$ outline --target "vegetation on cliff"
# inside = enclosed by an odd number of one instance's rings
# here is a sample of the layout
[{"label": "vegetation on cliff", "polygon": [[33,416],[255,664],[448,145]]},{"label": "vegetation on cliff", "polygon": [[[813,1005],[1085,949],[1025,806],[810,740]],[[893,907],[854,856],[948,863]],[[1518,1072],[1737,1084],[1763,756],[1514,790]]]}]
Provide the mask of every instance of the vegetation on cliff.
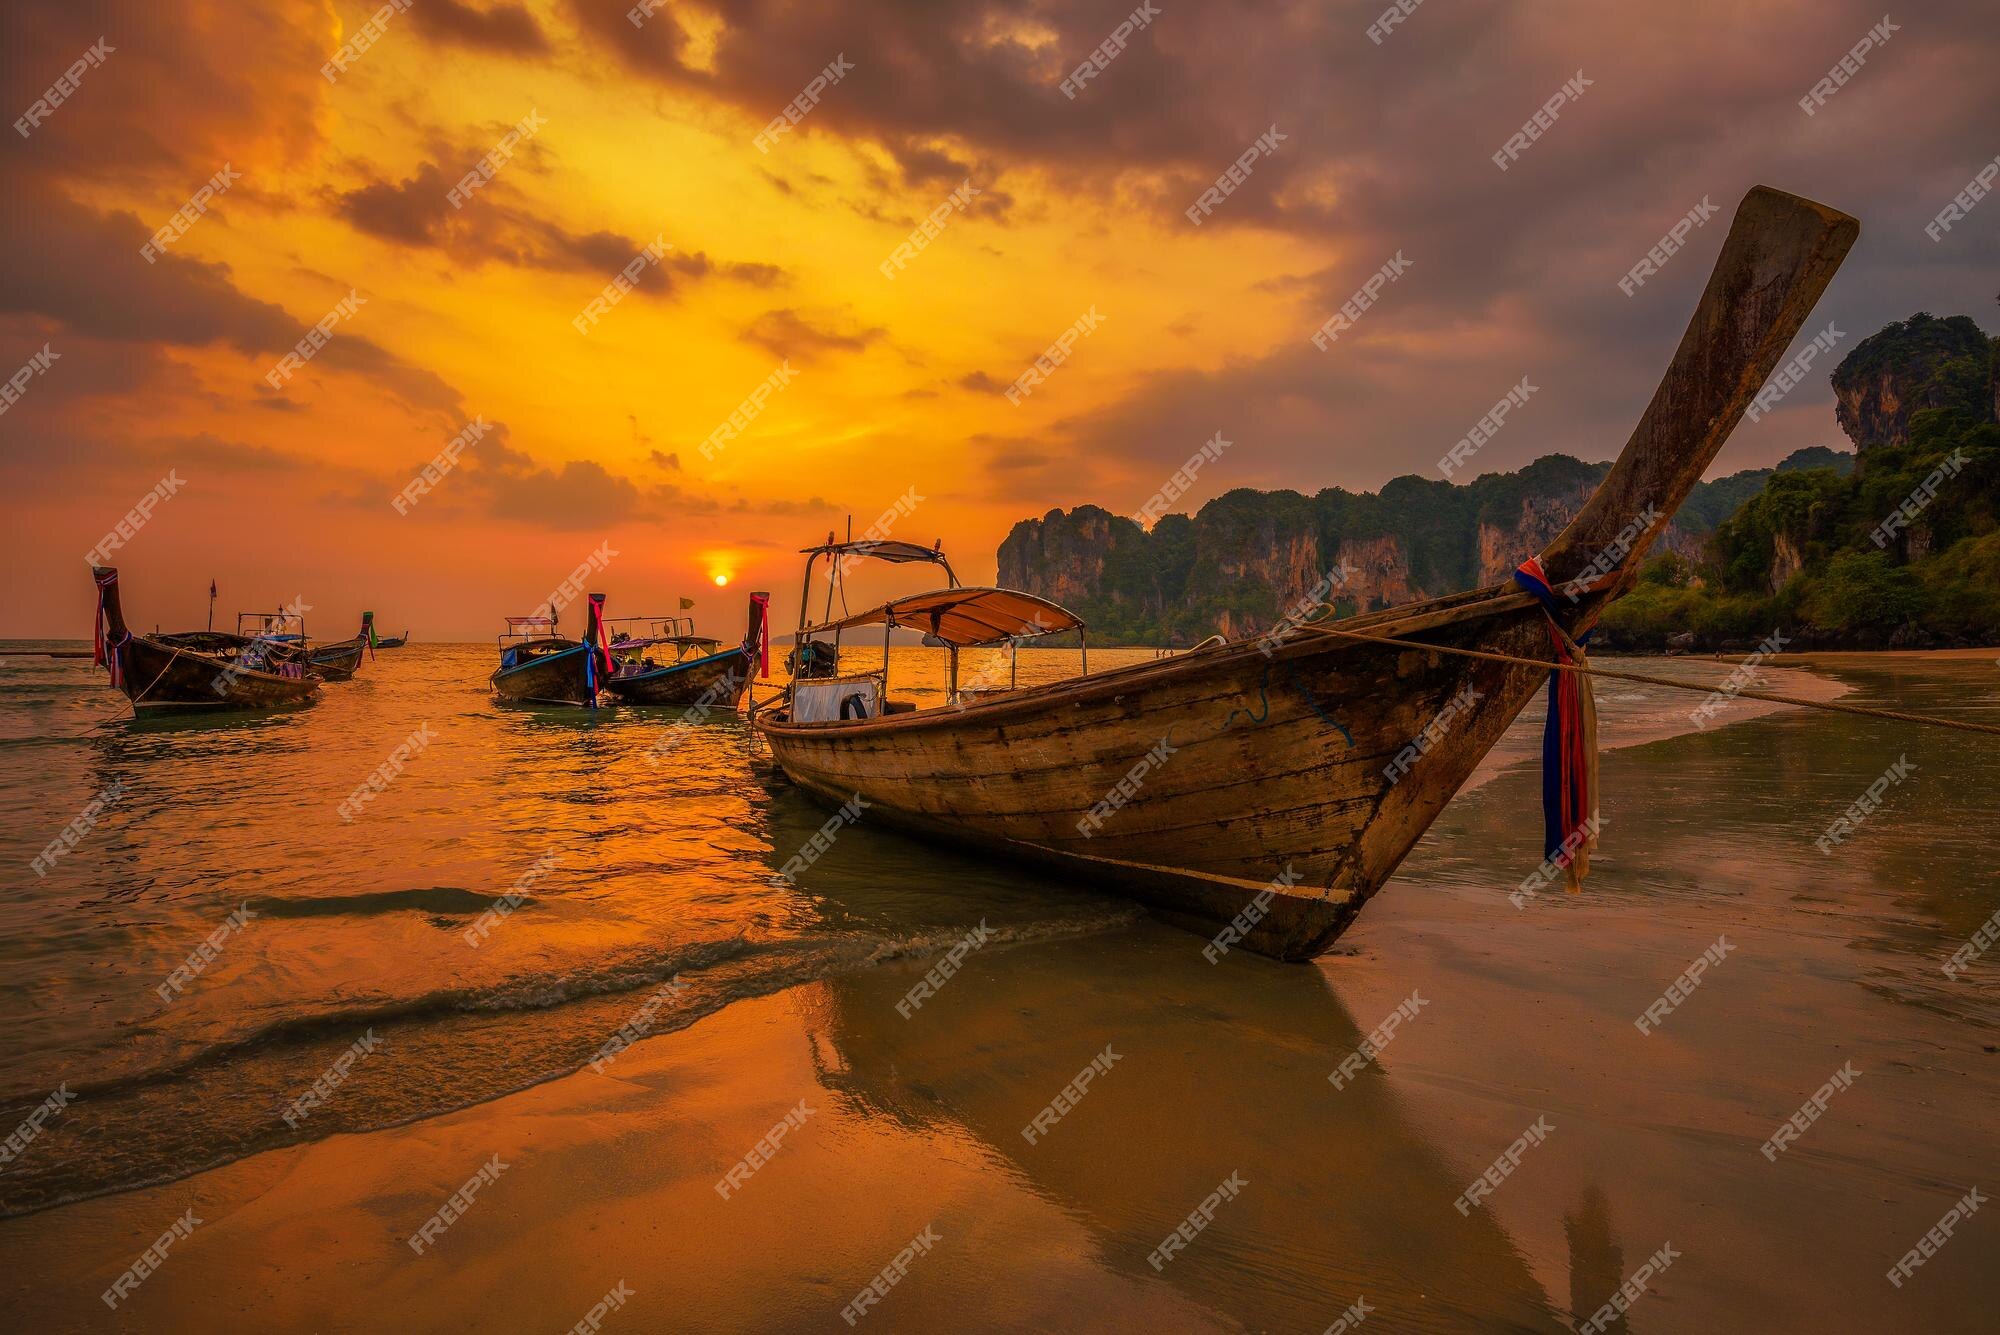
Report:
[{"label": "vegetation on cliff", "polygon": [[[1627,648],[1749,648],[1779,630],[1791,646],[1870,647],[2000,641],[2000,350],[1967,316],[1938,319],[1922,312],[1862,340],[1832,373],[1839,421],[1858,450],[1852,455],[1821,447],[1798,451],[1775,468],[1748,471],[1697,485],[1630,594],[1607,612],[1599,644]],[[1610,467],[1551,454],[1513,473],[1490,473],[1462,486],[1412,475],[1393,479],[1376,493],[1231,490],[1190,515],[1166,515],[1150,530],[1096,505],[1018,523],[999,551],[1000,581],[1062,602],[1086,618],[1094,643],[1186,645],[1216,631],[1238,636],[1272,625],[1337,566],[1349,572],[1332,599],[1341,615],[1501,580],[1520,555],[1546,546]]]},{"label": "vegetation on cliff", "polygon": [[1926,646],[2000,641],[2000,432],[1992,389],[2000,375],[2000,340],[1989,340],[1966,316],[1942,320],[1921,314],[1888,327],[1858,345],[1832,374],[1843,424],[1856,435],[1856,466],[1849,476],[1816,469],[1778,473],[1720,525],[1694,562],[1667,553],[1648,561],[1637,588],[1605,614],[1605,642],[1625,647],[1748,647],[1777,630],[1795,647]]},{"label": "vegetation on cliff", "polygon": [[[1341,615],[1477,585],[1501,576],[1496,567],[1546,545],[1610,467],[1552,454],[1512,473],[1491,473],[1463,486],[1412,475],[1393,479],[1376,493],[1231,490],[1209,502],[1195,516],[1168,514],[1148,532],[1132,519],[1089,504],[1017,524],[999,551],[999,581],[1061,602],[1085,618],[1094,642],[1110,644],[1189,644],[1216,631],[1239,635],[1274,623],[1331,570],[1346,564],[1347,578],[1331,597]],[[1669,541],[1693,548],[1762,486],[1775,470],[1758,469],[1700,484],[1677,517]],[[1818,447],[1797,452],[1776,470],[1848,468],[1853,456]]]}]

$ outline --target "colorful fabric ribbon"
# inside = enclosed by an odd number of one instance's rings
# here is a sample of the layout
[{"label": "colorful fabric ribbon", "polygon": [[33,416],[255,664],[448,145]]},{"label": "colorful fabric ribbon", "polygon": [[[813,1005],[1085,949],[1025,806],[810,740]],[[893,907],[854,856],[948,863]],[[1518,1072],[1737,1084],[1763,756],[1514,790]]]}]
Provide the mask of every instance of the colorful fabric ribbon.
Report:
[{"label": "colorful fabric ribbon", "polygon": [[758,592],[751,594],[751,601],[756,617],[756,633],[759,657],[759,678],[769,680],[770,673],[769,593]]},{"label": "colorful fabric ribbon", "polygon": [[601,594],[588,594],[586,666],[586,687],[592,692],[591,707],[595,708],[595,694],[600,676],[607,678],[614,674],[612,655],[606,644],[602,613],[605,596]]},{"label": "colorful fabric ribbon", "polygon": [[[1548,704],[1543,747],[1543,799],[1546,861],[1566,871],[1570,891],[1580,890],[1600,823],[1597,810],[1598,774],[1596,709],[1590,679],[1581,671],[1553,671],[1548,686]],[[1514,572],[1514,581],[1542,604],[1556,664],[1577,667],[1587,667],[1582,641],[1572,639],[1557,620],[1558,603],[1538,557],[1531,557]]]},{"label": "colorful fabric ribbon", "polygon": [[105,590],[117,581],[115,571],[96,577],[98,596],[94,637],[93,661],[95,666],[108,667],[111,685],[122,690],[123,682],[120,648],[131,639],[129,630],[116,642],[108,641],[106,626]]}]

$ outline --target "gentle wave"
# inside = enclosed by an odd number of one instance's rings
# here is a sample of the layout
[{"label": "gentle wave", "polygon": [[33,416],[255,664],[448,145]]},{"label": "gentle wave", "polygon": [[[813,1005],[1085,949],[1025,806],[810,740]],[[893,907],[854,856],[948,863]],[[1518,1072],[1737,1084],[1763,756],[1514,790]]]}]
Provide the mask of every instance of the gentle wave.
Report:
[{"label": "gentle wave", "polygon": [[[646,1031],[647,1038],[675,1032],[740,1001],[888,963],[940,954],[968,936],[969,928],[950,926],[894,938],[865,934],[760,940],[740,936],[685,945],[552,979],[519,978],[485,988],[441,989],[417,998],[352,1005],[282,1021],[209,1047],[168,1067],[95,1085],[70,1085],[75,1102],[49,1122],[50,1141],[27,1149],[0,1177],[0,1218],[31,1213],[81,1199],[172,1181],[263,1151],[316,1139],[401,1125],[480,1103],[582,1070],[645,998],[640,995],[676,979],[684,985]],[[1123,909],[987,928],[988,948],[1090,935],[1131,925],[1141,914]],[[362,1035],[373,1031],[382,1042],[374,1055],[353,1065],[347,1084],[297,1129],[283,1122],[284,1109]],[[17,1124],[49,1091],[0,1100],[0,1123]],[[64,1144],[92,1146],[82,1157],[61,1156]]]},{"label": "gentle wave", "polygon": [[[303,897],[251,897],[246,901],[257,915],[284,918],[299,918],[413,911],[452,916],[473,916],[501,903],[507,896],[491,895],[456,886],[435,886],[405,889]],[[521,908],[536,902],[530,896],[515,896],[510,902]]]}]

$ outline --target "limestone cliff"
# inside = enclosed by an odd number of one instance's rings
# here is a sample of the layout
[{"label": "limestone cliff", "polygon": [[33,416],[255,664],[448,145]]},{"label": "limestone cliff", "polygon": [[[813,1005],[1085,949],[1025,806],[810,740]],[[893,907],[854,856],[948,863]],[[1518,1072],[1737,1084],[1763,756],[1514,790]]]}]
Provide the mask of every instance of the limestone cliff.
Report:
[{"label": "limestone cliff", "polygon": [[[1411,476],[1394,479],[1378,493],[1232,491],[1211,501],[1194,516],[1166,515],[1149,533],[1131,519],[1090,504],[1017,523],[998,551],[998,582],[1050,598],[1078,612],[1089,623],[1094,643],[1188,644],[1218,631],[1233,638],[1263,630],[1306,599],[1327,599],[1346,615],[1505,580],[1522,558],[1546,547],[1580,508],[1609,467],[1557,455],[1544,457],[1516,473],[1487,474],[1463,486]],[[1694,558],[1716,526],[1759,489],[1771,470],[1757,470],[1702,484],[1666,532],[1662,547]],[[1820,449],[1803,451],[1780,467],[1845,467],[1851,457]],[[1338,570],[1344,577],[1329,587],[1326,576]]]},{"label": "limestone cliff", "polygon": [[1893,323],[1856,345],[1832,373],[1838,423],[1859,450],[1908,445],[1910,414],[1928,408],[1952,408],[1989,422],[2000,416],[2000,358],[1995,355],[1993,343],[1968,316],[1941,319],[1920,312],[1905,321]]}]

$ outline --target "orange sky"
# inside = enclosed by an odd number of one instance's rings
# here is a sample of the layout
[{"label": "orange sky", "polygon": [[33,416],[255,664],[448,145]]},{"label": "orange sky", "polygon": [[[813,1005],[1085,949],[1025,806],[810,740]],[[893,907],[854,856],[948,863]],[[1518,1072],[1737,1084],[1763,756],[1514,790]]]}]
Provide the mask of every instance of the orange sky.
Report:
[{"label": "orange sky", "polygon": [[[321,66],[369,23],[370,6],[91,2],[8,12],[0,94],[21,115],[101,37],[108,49],[28,133],[6,136],[0,378],[45,346],[56,356],[0,419],[8,562],[0,635],[87,635],[91,602],[82,556],[165,475],[182,484],[116,556],[134,624],[199,625],[212,575],[224,614],[304,597],[314,630],[341,634],[363,606],[428,638],[481,638],[535,604],[603,542],[612,615],[662,609],[691,594],[707,631],[734,630],[743,589],[773,589],[781,627],[796,615],[797,547],[919,496],[893,536],[945,545],[966,580],[991,578],[996,544],[1015,520],[1088,500],[1129,512],[1218,430],[1236,444],[1204,473],[1188,508],[1232,486],[1365,487],[1420,471],[1523,374],[1550,388],[1480,462],[1510,468],[1553,449],[1609,458],[1650,391],[1724,230],[1718,223],[1633,299],[1615,279],[1705,193],[1727,208],[1757,179],[1823,197],[1864,217],[1864,248],[1829,302],[1857,337],[1918,307],[1985,318],[1997,212],[1934,246],[1920,226],[1993,152],[1992,11],[1946,4],[1893,39],[1814,117],[1793,103],[1879,17],[1847,5],[1782,5],[1752,23],[1732,5],[1692,4],[1674,19],[1564,2],[1513,15],[1421,9],[1379,46],[1364,34],[1376,6],[1162,7],[1073,99],[1060,84],[1132,5],[666,3],[634,25],[627,4],[412,1],[331,81]],[[1800,444],[1839,443],[1822,384],[1732,443],[1724,467],[1766,464]],[[1329,354],[1306,341],[1330,310],[1399,249],[1414,268]],[[1598,83],[1506,174],[1486,156],[1581,64]],[[1198,227],[1183,210],[1272,124],[1288,135]],[[490,428],[406,515],[391,504],[422,464],[474,420]],[[1088,312],[1103,322],[1018,406],[1000,392]],[[239,178],[149,264],[139,249],[225,163]],[[836,56],[853,65],[767,153],[755,137]],[[891,280],[879,266],[963,181],[978,191]],[[361,303],[278,389],[266,377],[297,339],[352,292]],[[585,333],[572,322],[656,236],[671,248]],[[795,373],[712,459],[701,445],[780,366]],[[536,126],[459,205],[449,194],[526,117]],[[1872,204],[1900,231],[1871,252]]]}]

